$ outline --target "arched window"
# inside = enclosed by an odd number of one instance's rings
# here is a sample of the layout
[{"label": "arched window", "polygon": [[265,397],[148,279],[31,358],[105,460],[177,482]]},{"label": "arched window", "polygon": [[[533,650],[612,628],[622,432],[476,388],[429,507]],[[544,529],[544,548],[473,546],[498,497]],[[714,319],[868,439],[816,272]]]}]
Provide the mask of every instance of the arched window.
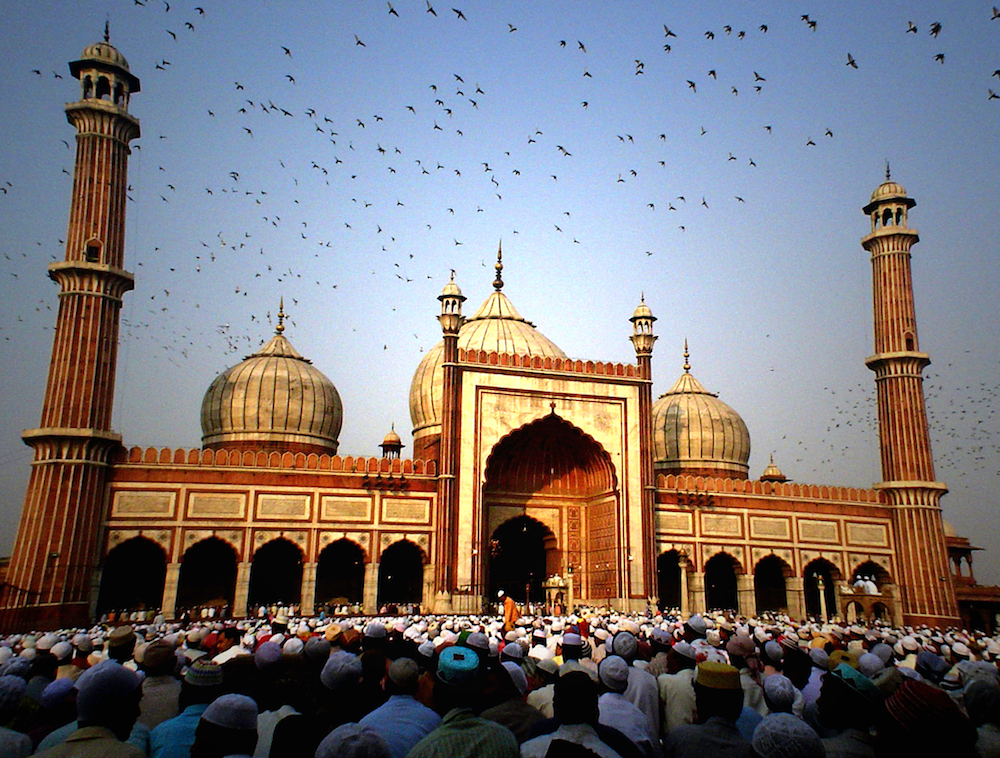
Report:
[{"label": "arched window", "polygon": [[95,94],[98,99],[110,99],[111,93],[110,83],[107,77],[102,76],[98,80]]},{"label": "arched window", "polygon": [[92,97],[93,93],[93,81],[90,75],[85,76],[82,84],[83,90],[83,99],[88,99]]}]

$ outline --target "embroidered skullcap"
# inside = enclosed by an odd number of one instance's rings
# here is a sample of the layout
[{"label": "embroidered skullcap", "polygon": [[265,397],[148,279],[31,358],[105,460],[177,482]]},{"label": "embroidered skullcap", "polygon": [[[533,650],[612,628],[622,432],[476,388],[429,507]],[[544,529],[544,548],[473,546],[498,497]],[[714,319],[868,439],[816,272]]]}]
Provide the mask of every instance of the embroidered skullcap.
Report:
[{"label": "embroidered skullcap", "polygon": [[795,697],[795,688],[791,681],[782,674],[773,674],[765,678],[763,685],[764,694],[772,712],[791,712]]},{"label": "embroidered skullcap", "polygon": [[355,723],[348,723],[340,726],[329,733],[318,746],[314,758],[392,758],[392,751],[382,736],[370,726],[365,726]]},{"label": "embroidered skullcap", "polygon": [[430,660],[434,657],[436,650],[433,640],[425,640],[418,646],[417,651],[419,655],[428,660]]},{"label": "embroidered skullcap", "polygon": [[839,665],[844,664],[856,669],[858,665],[860,657],[856,651],[834,650],[829,657],[829,667],[831,670],[836,669]]},{"label": "embroidered skullcap", "polygon": [[120,626],[113,629],[108,636],[108,644],[109,648],[123,647],[135,641],[136,637],[135,633],[131,626]]},{"label": "embroidered skullcap", "polygon": [[55,644],[59,642],[59,637],[52,633],[46,633],[37,640],[35,647],[39,652],[50,651]]},{"label": "embroidered skullcap", "polygon": [[331,643],[324,638],[318,637],[311,637],[305,642],[304,649],[304,654],[307,659],[319,661],[324,660],[329,656],[331,649]]},{"label": "embroidered skullcap", "polygon": [[587,659],[591,658],[593,652],[593,648],[591,644],[588,640],[584,639],[581,644],[581,650],[580,655],[581,659]]},{"label": "embroidered skullcap", "polygon": [[[52,708],[62,703],[73,691],[75,687],[75,681],[68,677],[63,677],[55,680],[46,686],[41,695],[39,702],[42,708]],[[0,680],[4,679],[0,676]]]},{"label": "embroidered skullcap", "polygon": [[30,662],[32,660],[37,656],[37,650],[33,647],[28,648],[24,648],[19,654],[21,658],[26,660]]},{"label": "embroidered skullcap", "polygon": [[243,731],[257,730],[258,707],[255,701],[248,696],[237,694],[227,694],[219,697],[211,703],[201,716],[201,720],[227,729]]},{"label": "embroidered skullcap", "polygon": [[612,638],[611,645],[611,649],[614,654],[622,657],[627,661],[631,661],[636,655],[638,648],[638,644],[634,635],[628,631],[621,631]]},{"label": "embroidered skullcap", "polygon": [[862,654],[859,660],[858,669],[861,673],[870,678],[874,678],[879,672],[885,668],[885,664],[879,656],[869,652]]},{"label": "embroidered skullcap", "polygon": [[555,661],[553,657],[538,660],[535,668],[551,675],[555,675],[559,672],[560,668],[559,664]]},{"label": "embroidered skullcap", "polygon": [[829,666],[829,656],[823,648],[815,647],[810,649],[809,654],[813,666],[822,670],[828,670]]},{"label": "embroidered skullcap", "polygon": [[705,637],[707,630],[707,624],[704,618],[699,614],[693,614],[684,624],[685,629],[700,637]]},{"label": "embroidered skullcap", "polygon": [[0,667],[0,675],[11,675],[19,677],[26,681],[30,673],[31,667],[31,663],[27,658],[21,657],[17,657],[9,660]]},{"label": "embroidered skullcap", "polygon": [[467,688],[474,684],[478,675],[479,657],[474,649],[462,647],[454,646],[445,649],[439,656],[437,670],[437,677],[442,682],[460,688]]},{"label": "embroidered skullcap", "polygon": [[805,722],[789,713],[774,713],[764,717],[754,730],[751,745],[755,754],[763,758],[824,758],[825,750],[818,734]]},{"label": "embroidered skullcap", "polygon": [[926,650],[923,650],[918,653],[915,666],[915,670],[919,673],[927,680],[933,683],[939,683],[952,667],[942,657]]},{"label": "embroidered skullcap", "polygon": [[480,657],[485,657],[489,654],[490,648],[490,643],[486,635],[481,632],[473,632],[467,635],[465,642],[466,646],[475,650],[480,653]]},{"label": "embroidered skullcap", "polygon": [[302,640],[297,637],[293,637],[284,642],[281,649],[283,654],[293,655],[297,655],[301,654],[305,646]]},{"label": "embroidered skullcap", "polygon": [[609,632],[603,628],[598,628],[593,631],[593,636],[597,639],[603,642],[607,640],[609,636]]},{"label": "embroidered skullcap", "polygon": [[[25,694],[27,687],[26,681],[21,677],[7,674],[0,677],[0,711],[5,711],[16,707]],[[57,681],[71,681],[67,679]]]},{"label": "embroidered skullcap", "polygon": [[925,735],[929,738],[936,734],[941,735],[947,734],[961,737],[973,728],[971,722],[962,714],[954,700],[945,692],[924,682],[913,680],[907,680],[885,702],[886,711],[896,722],[900,726],[915,736]]},{"label": "embroidered skullcap", "polygon": [[882,660],[883,664],[887,666],[892,659],[893,655],[892,647],[884,642],[876,645],[872,648],[871,652],[876,655]]},{"label": "embroidered skullcap", "polygon": [[77,679],[76,686],[78,691],[77,702],[78,721],[95,721],[123,707],[127,699],[140,685],[140,679],[135,673],[112,660],[108,660],[88,669]]},{"label": "embroidered skullcap", "polygon": [[329,623],[324,630],[324,636],[326,640],[332,643],[336,642],[342,631],[341,625],[336,623]]},{"label": "embroidered skullcap", "polygon": [[775,663],[782,661],[784,656],[784,649],[781,644],[773,640],[770,640],[765,643],[763,650],[766,658]]},{"label": "embroidered skullcap", "polygon": [[155,671],[166,667],[169,662],[171,670],[176,662],[174,647],[169,643],[162,639],[155,640],[146,646],[143,654],[142,663],[144,669]]},{"label": "embroidered skullcap", "polygon": [[72,654],[72,647],[70,643],[65,641],[60,641],[51,647],[51,653],[59,662],[69,659]]},{"label": "embroidered skullcap", "polygon": [[712,689],[729,690],[741,689],[739,671],[731,665],[715,661],[703,661],[696,667],[695,682],[704,687]]},{"label": "embroidered skullcap", "polygon": [[344,651],[336,651],[330,655],[325,664],[320,677],[323,684],[330,690],[338,693],[353,688],[360,682],[362,674],[362,665],[359,657],[352,653]]},{"label": "embroidered skullcap", "polygon": [[672,648],[675,654],[679,655],[693,661],[697,660],[697,654],[693,646],[685,641],[682,640],[674,644]]},{"label": "embroidered skullcap", "polygon": [[254,654],[254,659],[256,667],[261,670],[273,665],[280,661],[282,653],[282,647],[277,643],[269,640],[260,644]]},{"label": "embroidered skullcap", "polygon": [[387,635],[387,631],[384,625],[379,622],[370,622],[365,628],[363,636],[374,639],[384,639]]},{"label": "embroidered skullcap", "polygon": [[618,655],[609,655],[600,662],[598,672],[601,683],[610,691],[620,693],[624,692],[628,684],[628,665],[624,659]]},{"label": "embroidered skullcap", "polygon": [[527,681],[526,676],[522,668],[516,663],[507,661],[501,664],[514,686],[522,697],[527,693]]},{"label": "embroidered skullcap", "polygon": [[952,653],[955,657],[967,659],[971,658],[971,652],[969,646],[962,642],[956,642],[951,648]]},{"label": "embroidered skullcap", "polygon": [[510,642],[501,650],[501,660],[506,659],[518,661],[522,660],[524,657],[524,652],[522,646],[516,642]]},{"label": "embroidered skullcap", "polygon": [[1000,688],[994,683],[982,680],[975,680],[965,688],[963,700],[970,718],[977,727],[989,722],[993,722],[1000,710]]},{"label": "embroidered skullcap", "polygon": [[748,635],[742,634],[736,634],[726,643],[726,651],[731,655],[742,657],[750,656],[756,652],[756,646]]},{"label": "embroidered skullcap", "polygon": [[563,635],[562,646],[573,646],[578,647],[582,645],[582,637],[577,633],[569,632]]},{"label": "embroidered skullcap", "polygon": [[11,647],[5,646],[0,646],[0,665],[4,664],[13,657],[13,651]]},{"label": "embroidered skullcap", "polygon": [[903,650],[907,652],[917,652],[920,648],[920,646],[916,639],[911,635],[906,635],[901,639],[900,643]]},{"label": "embroidered skullcap", "polygon": [[187,671],[184,676],[184,682],[189,685],[200,687],[208,687],[221,686],[223,683],[223,673],[220,664],[203,657],[197,659],[189,666]]}]

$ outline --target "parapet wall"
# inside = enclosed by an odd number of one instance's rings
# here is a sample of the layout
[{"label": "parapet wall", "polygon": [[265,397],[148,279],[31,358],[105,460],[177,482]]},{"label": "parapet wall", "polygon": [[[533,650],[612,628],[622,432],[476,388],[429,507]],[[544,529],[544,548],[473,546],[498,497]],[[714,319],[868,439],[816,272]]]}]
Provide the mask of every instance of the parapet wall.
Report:
[{"label": "parapet wall", "polygon": [[787,498],[817,499],[881,505],[886,504],[880,490],[823,485],[813,485],[794,482],[770,482],[755,480],[735,479],[720,477],[707,477],[682,474],[659,474],[656,479],[656,487],[660,489],[694,490],[696,491],[771,496]]}]

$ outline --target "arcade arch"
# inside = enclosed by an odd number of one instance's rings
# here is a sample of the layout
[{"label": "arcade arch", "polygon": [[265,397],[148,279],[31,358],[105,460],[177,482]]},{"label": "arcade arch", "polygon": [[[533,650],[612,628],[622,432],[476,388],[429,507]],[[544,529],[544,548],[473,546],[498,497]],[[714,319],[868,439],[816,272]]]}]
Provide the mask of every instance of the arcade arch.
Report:
[{"label": "arcade arch", "polygon": [[769,611],[777,611],[788,612],[788,601],[786,589],[786,578],[793,575],[791,567],[777,555],[771,554],[761,559],[757,564],[754,570],[754,580],[756,607],[758,613]]},{"label": "arcade arch", "polygon": [[736,574],[742,573],[742,568],[736,558],[724,551],[716,554],[706,562],[704,576],[706,599],[706,607],[710,610],[739,610]]},{"label": "arcade arch", "polygon": [[377,604],[381,607],[387,604],[420,604],[423,598],[423,567],[426,562],[422,549],[412,541],[404,539],[394,543],[383,550],[379,562]]},{"label": "arcade arch", "polygon": [[672,549],[659,555],[657,559],[657,572],[659,607],[663,609],[681,609],[682,605],[681,595],[682,591],[680,556],[676,549]]},{"label": "arcade arch", "polygon": [[177,590],[177,608],[197,608],[207,606],[232,606],[234,598],[238,558],[236,550],[231,544],[217,537],[209,537],[195,543],[188,548],[182,557]]},{"label": "arcade arch", "polygon": [[518,602],[541,602],[544,598],[542,585],[549,574],[548,567],[557,563],[558,555],[555,538],[550,529],[536,519],[526,516],[519,516],[504,522],[492,534],[489,542],[488,597],[496,598],[499,590],[503,590]]},{"label": "arcade arch", "polygon": [[159,609],[162,603],[166,570],[166,556],[161,546],[146,537],[137,536],[120,543],[109,551],[105,556],[96,611],[98,616],[111,610]]},{"label": "arcade arch", "polygon": [[257,549],[253,557],[250,573],[248,601],[250,607],[298,604],[301,599],[303,565],[302,549],[284,537],[271,540]]},{"label": "arcade arch", "polygon": [[364,550],[356,543],[345,538],[341,538],[327,545],[321,552],[318,558],[316,581],[316,601],[317,605],[334,604],[360,604],[363,599],[365,560]]},{"label": "arcade arch", "polygon": [[839,611],[838,606],[836,585],[842,580],[841,572],[834,564],[824,558],[816,558],[804,567],[804,587],[806,614],[811,617],[821,619],[823,607],[820,599],[820,583],[822,583],[827,618],[837,615]]}]

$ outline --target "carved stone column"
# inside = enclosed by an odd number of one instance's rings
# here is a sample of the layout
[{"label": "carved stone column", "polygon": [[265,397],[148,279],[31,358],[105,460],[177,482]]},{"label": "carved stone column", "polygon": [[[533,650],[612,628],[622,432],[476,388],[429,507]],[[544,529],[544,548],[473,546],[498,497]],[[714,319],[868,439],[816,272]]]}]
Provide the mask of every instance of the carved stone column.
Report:
[{"label": "carved stone column", "polygon": [[247,614],[250,578],[252,563],[247,561],[243,561],[238,564],[233,606],[233,616],[239,618],[245,618]]},{"label": "carved stone column", "polygon": [[705,572],[693,571],[690,575],[690,613],[704,613],[707,605],[705,586]]},{"label": "carved stone column", "polygon": [[378,612],[377,601],[378,585],[379,563],[372,561],[365,565],[364,584],[363,591],[362,612],[368,614],[374,614]]},{"label": "carved stone column", "polygon": [[166,571],[164,583],[164,589],[161,604],[161,612],[168,621],[174,620],[176,616],[176,603],[181,563],[168,563],[166,567]]},{"label": "carved stone column", "polygon": [[748,616],[756,616],[757,612],[755,590],[755,578],[753,574],[740,574],[736,576],[737,582],[738,610],[741,615]]},{"label": "carved stone column", "polygon": [[300,614],[303,616],[312,616],[315,612],[315,601],[316,583],[317,563],[313,562],[303,562],[303,568],[301,590]]}]

